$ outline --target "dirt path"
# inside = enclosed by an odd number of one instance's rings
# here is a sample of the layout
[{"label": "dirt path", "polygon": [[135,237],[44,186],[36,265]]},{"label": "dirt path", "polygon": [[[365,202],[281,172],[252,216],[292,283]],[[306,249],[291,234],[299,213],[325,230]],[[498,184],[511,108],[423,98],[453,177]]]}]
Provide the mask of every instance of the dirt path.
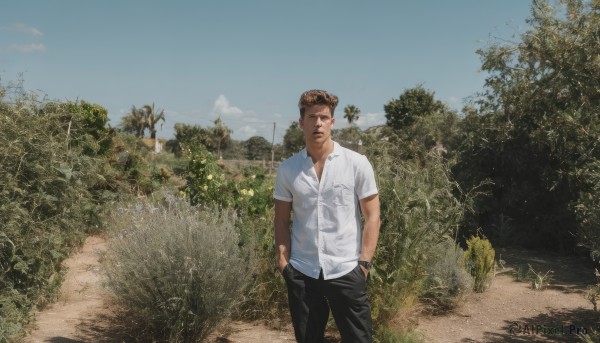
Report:
[{"label": "dirt path", "polygon": [[79,342],[78,338],[78,325],[83,321],[92,319],[108,311],[103,301],[107,295],[101,286],[101,277],[99,259],[101,252],[107,248],[105,239],[98,237],[88,237],[80,250],[63,262],[67,268],[67,272],[58,301],[41,312],[36,313],[36,328],[24,341],[28,343],[48,342],[59,343]]},{"label": "dirt path", "polygon": [[[578,342],[576,333],[598,328],[599,314],[593,311],[593,306],[585,297],[586,288],[594,282],[592,265],[585,259],[561,257],[549,254],[533,256],[517,251],[503,253],[502,258],[507,264],[503,272],[495,277],[490,288],[483,293],[471,295],[459,308],[449,314],[421,318],[417,330],[424,333],[428,342]],[[544,290],[534,290],[529,282],[514,282],[513,271],[529,264],[538,272],[553,271],[553,277],[548,288]]]},{"label": "dirt path", "polygon": [[[423,316],[419,318],[416,330],[425,336],[427,342],[577,342],[574,333],[578,330],[597,328],[600,322],[598,313],[593,311],[592,306],[584,297],[585,288],[594,281],[592,276],[593,266],[583,259],[567,258],[550,255],[539,255],[534,257],[518,252],[501,252],[507,266],[503,274],[497,275],[490,288],[484,293],[470,295],[460,307],[451,313],[440,316]],[[27,343],[49,342],[56,343],[106,342],[126,342],[126,339],[116,338],[108,320],[111,316],[110,296],[102,289],[99,257],[106,247],[106,241],[99,237],[89,237],[80,251],[65,261],[68,271],[57,302],[36,315],[38,327],[23,341]],[[288,325],[277,330],[257,323],[232,322],[228,324],[209,341],[224,343],[273,343],[294,342],[292,328]],[[528,283],[514,281],[509,272],[519,265],[531,264],[537,271],[554,270],[554,280],[549,289],[542,291],[532,290]]]}]

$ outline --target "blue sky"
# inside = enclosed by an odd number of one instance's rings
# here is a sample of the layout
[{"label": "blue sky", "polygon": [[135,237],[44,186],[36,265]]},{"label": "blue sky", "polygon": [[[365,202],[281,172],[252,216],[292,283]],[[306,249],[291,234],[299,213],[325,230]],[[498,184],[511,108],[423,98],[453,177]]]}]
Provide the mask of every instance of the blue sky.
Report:
[{"label": "blue sky", "polygon": [[57,100],[85,100],[107,108],[113,126],[118,126],[121,117],[134,105],[138,107],[151,103],[166,112],[166,122],[157,136],[171,139],[175,122],[210,126],[219,115],[233,131],[233,137],[242,141],[257,134],[271,140],[273,123],[277,123],[275,138],[280,143],[288,125],[298,118],[297,101],[303,91],[315,88],[326,89],[339,96],[336,129],[348,126],[343,114],[344,105],[355,104],[362,112],[358,125],[363,128],[385,123],[383,105],[406,90],[420,84],[435,93],[436,97],[456,109],[462,108],[465,99],[482,90],[485,74],[479,71],[481,63],[474,51],[486,47],[497,37],[508,40],[518,40],[518,35],[526,30],[525,18],[530,15],[530,0],[448,0],[363,1],[351,0],[303,1],[279,0],[167,1],[16,0],[3,2],[0,18],[0,82],[5,85],[23,75],[25,87]]}]

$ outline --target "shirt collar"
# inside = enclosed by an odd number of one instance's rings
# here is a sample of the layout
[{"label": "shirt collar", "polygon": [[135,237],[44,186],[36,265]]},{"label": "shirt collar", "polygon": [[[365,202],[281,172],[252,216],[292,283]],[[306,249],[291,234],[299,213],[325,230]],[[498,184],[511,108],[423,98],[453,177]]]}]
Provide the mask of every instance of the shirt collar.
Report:
[{"label": "shirt collar", "polygon": [[[341,153],[341,148],[339,144],[337,142],[333,141],[333,152],[327,157],[330,158],[331,158],[335,156],[339,156]],[[301,156],[304,158],[310,157],[309,156],[307,152],[307,149],[306,146],[301,152]]]}]

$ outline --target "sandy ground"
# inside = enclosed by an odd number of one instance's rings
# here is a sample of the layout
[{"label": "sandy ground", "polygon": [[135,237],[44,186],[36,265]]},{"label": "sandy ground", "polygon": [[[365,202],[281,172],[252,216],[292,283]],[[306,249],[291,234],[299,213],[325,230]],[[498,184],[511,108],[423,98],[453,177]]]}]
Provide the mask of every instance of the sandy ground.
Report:
[{"label": "sandy ground", "polygon": [[[598,329],[600,322],[598,312],[594,312],[591,304],[583,297],[587,286],[593,283],[593,266],[584,259],[568,258],[551,255],[535,255],[505,251],[500,252],[507,265],[494,279],[489,290],[483,293],[470,295],[455,311],[441,315],[422,315],[417,318],[415,330],[423,334],[427,342],[577,342],[576,331]],[[58,302],[36,314],[37,328],[26,337],[25,343],[49,342],[54,343],[106,342],[128,342],[115,335],[110,323],[111,314],[110,295],[102,288],[99,258],[107,243],[101,237],[89,237],[80,251],[65,261],[68,271]],[[295,342],[290,324],[275,330],[274,325],[238,322],[230,322],[210,338],[209,342],[232,343],[262,343]],[[510,271],[528,262],[538,271],[554,270],[553,279],[548,289],[541,291],[533,290],[529,283],[514,281]]]},{"label": "sandy ground", "polygon": [[[593,267],[586,259],[560,257],[550,254],[531,256],[516,251],[511,253],[505,252],[501,257],[508,264],[494,279],[489,289],[483,293],[473,294],[467,298],[461,306],[452,312],[439,316],[422,316],[416,329],[424,334],[429,342],[578,342],[577,331],[581,332],[598,328],[600,321],[599,313],[593,311],[593,306],[585,297],[586,288],[594,282]],[[526,267],[528,263],[537,271],[553,270],[549,287],[544,290],[534,290],[529,282],[514,282],[513,271],[520,265]]]}]

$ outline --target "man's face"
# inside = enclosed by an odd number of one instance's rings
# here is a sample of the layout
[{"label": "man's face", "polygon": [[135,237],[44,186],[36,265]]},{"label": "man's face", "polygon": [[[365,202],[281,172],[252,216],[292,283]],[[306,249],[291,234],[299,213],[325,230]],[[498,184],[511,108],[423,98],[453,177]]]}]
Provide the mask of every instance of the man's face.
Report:
[{"label": "man's face", "polygon": [[335,121],[328,106],[324,105],[313,105],[305,109],[304,116],[300,118],[299,125],[303,130],[306,142],[322,143],[326,141],[331,137],[331,131]]}]

